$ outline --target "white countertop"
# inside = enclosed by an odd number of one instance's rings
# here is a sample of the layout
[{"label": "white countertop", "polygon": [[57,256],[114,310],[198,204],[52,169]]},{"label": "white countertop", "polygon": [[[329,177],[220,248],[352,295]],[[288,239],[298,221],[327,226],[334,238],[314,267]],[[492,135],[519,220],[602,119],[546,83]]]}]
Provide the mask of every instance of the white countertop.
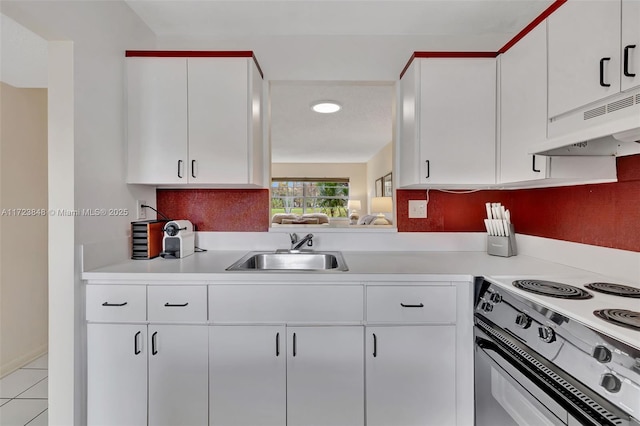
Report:
[{"label": "white countertop", "polygon": [[324,282],[333,284],[366,281],[372,284],[378,283],[444,281],[472,281],[474,276],[484,276],[502,287],[632,346],[640,349],[640,332],[605,322],[592,314],[595,309],[614,308],[640,311],[640,300],[607,295],[588,290],[595,297],[587,300],[574,300],[558,299],[526,292],[511,286],[514,279],[534,278],[562,282],[580,287],[590,282],[610,282],[638,287],[639,283],[627,282],[599,275],[580,269],[523,255],[506,258],[488,255],[484,252],[420,252],[414,251],[370,252],[342,251],[349,270],[344,272],[332,271],[305,272],[255,271],[248,272],[226,271],[226,268],[245,255],[248,251],[209,251],[202,253],[197,253],[182,259],[172,259],[130,260],[84,272],[82,278],[93,282],[134,283],[145,283],[160,282],[176,284],[203,283],[209,284],[235,282],[267,283]]},{"label": "white countertop", "polygon": [[301,272],[259,271],[241,272],[224,270],[229,266],[242,257],[248,251],[209,251],[202,253],[197,253],[182,259],[169,259],[157,258],[149,260],[130,260],[84,272],[82,276],[84,280],[176,281],[188,282],[197,281],[284,281],[300,280],[301,275],[306,280],[338,282],[344,280],[396,280],[407,281],[419,279],[425,280],[470,281],[473,276],[501,275],[532,275],[581,274],[582,270],[522,255],[506,258],[488,255],[484,252],[368,252],[342,251],[349,270],[344,272],[334,271]]}]

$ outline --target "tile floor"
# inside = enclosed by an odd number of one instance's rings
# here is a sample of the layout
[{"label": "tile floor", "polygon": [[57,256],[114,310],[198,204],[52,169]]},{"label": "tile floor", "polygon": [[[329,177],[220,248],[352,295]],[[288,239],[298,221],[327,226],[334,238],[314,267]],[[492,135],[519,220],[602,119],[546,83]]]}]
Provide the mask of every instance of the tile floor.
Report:
[{"label": "tile floor", "polygon": [[44,355],[22,368],[0,379],[0,426],[40,426],[48,424],[48,355]]}]

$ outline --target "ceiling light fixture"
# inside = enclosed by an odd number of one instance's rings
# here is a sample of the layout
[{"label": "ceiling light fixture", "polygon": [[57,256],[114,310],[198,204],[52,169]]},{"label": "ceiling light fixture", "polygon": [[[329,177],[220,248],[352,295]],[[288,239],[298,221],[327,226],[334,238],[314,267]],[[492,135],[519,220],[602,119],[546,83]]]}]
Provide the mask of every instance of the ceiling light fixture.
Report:
[{"label": "ceiling light fixture", "polygon": [[323,100],[325,101],[316,101],[311,104],[311,109],[316,112],[325,114],[328,113],[334,113],[340,110],[342,107],[340,104],[334,101],[329,101]]}]

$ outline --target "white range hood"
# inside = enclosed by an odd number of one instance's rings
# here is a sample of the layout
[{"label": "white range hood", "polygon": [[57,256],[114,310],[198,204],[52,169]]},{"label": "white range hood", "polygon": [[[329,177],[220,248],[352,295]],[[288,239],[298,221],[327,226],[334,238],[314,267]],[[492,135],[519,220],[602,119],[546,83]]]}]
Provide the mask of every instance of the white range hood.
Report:
[{"label": "white range hood", "polygon": [[612,99],[606,100],[599,104],[589,106],[551,119],[548,125],[548,131],[550,138],[545,141],[531,146],[529,153],[538,155],[557,156],[620,156],[640,153],[640,93],[622,94]]}]

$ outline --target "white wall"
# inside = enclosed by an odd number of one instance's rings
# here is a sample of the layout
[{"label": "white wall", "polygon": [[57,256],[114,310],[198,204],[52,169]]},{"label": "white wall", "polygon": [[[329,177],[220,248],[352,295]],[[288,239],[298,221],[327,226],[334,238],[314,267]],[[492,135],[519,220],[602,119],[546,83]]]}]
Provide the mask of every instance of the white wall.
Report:
[{"label": "white wall", "polygon": [[328,178],[349,178],[350,194],[348,198],[361,201],[364,210],[366,210],[367,202],[367,167],[365,163],[333,163],[329,164],[325,163],[272,163],[272,177],[297,177]]},{"label": "white wall", "polygon": [[[0,377],[5,375],[47,352],[48,328],[47,215],[41,213],[47,211],[47,89],[22,89],[0,82],[0,210],[4,211],[0,218],[0,319]],[[12,214],[13,209],[34,209],[37,214]]]},{"label": "white wall", "polygon": [[[366,166],[367,191],[370,197],[375,197],[375,180],[386,175],[392,171],[392,162],[393,143],[391,142],[386,145],[373,157],[367,162]],[[369,212],[370,210],[370,204],[369,206]]]},{"label": "white wall", "polygon": [[[50,78],[54,72],[58,87],[50,87],[50,147],[54,140],[56,153],[50,157],[50,207],[70,209],[94,208],[135,208],[135,199],[144,199],[153,204],[155,200],[155,188],[129,187],[124,183],[126,166],[124,76],[125,64],[124,51],[128,49],[154,49],[156,38],[124,2],[98,1],[85,2],[63,1],[37,1],[21,2],[2,1],[2,13],[48,40],[71,40],[73,44],[58,42],[50,44]],[[51,425],[85,424],[84,399],[84,322],[83,289],[80,279],[79,248],[81,244],[126,238],[133,216],[119,216],[50,218],[50,242],[55,250],[50,264],[49,421]],[[73,127],[69,128],[69,108]],[[58,89],[58,97],[51,93]]]}]

